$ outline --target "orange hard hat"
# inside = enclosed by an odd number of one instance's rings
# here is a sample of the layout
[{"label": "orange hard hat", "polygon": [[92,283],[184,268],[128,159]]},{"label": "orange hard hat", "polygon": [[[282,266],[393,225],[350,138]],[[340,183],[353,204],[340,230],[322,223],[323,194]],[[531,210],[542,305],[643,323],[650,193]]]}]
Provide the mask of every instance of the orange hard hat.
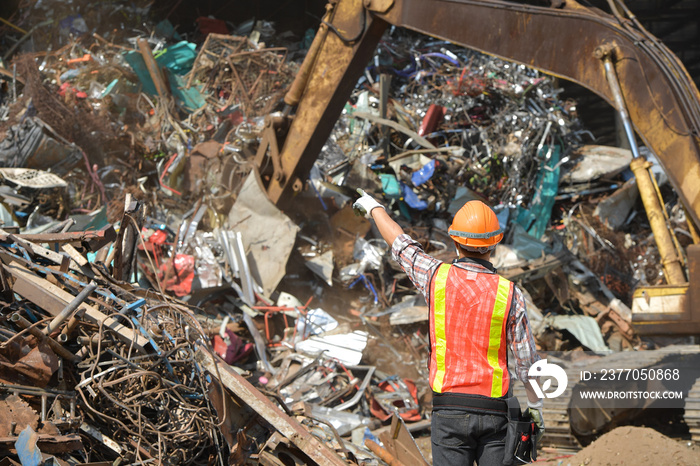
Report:
[{"label": "orange hard hat", "polygon": [[493,210],[483,202],[477,200],[473,200],[466,203],[456,214],[451,225],[448,233],[456,242],[468,248],[472,248],[479,249],[484,248],[491,249],[503,239],[503,231]]}]

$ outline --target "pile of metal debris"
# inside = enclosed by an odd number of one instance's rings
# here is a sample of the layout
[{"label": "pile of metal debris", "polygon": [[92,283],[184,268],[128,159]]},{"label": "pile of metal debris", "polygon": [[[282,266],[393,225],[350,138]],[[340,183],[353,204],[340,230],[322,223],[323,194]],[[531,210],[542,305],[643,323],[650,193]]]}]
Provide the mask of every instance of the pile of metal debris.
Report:
[{"label": "pile of metal debris", "polygon": [[[21,8],[8,31],[18,40],[7,48],[0,76],[0,276],[0,452],[25,464],[72,464],[123,461],[134,463],[377,464],[397,460],[413,465],[427,462],[412,436],[429,429],[430,397],[427,385],[427,306],[389,256],[388,248],[366,220],[354,216],[350,206],[358,186],[381,197],[409,233],[440,259],[454,259],[450,239],[445,233],[452,215],[468,199],[482,199],[494,206],[508,234],[494,259],[501,273],[528,291],[528,310],[541,350],[583,349],[598,352],[652,348],[655,342],[638,337],[631,325],[631,300],[635,284],[658,284],[662,278],[657,252],[629,170],[630,151],[590,145],[594,140],[577,118],[575,102],[564,100],[555,80],[534,70],[398,29],[386,35],[335,127],[294,206],[283,213],[268,200],[253,161],[268,115],[283,108],[282,96],[292,80],[309,40],[294,41],[268,23],[240,24],[236,35],[213,19],[202,20],[196,43],[182,39],[166,20],[144,34],[128,21],[109,35],[89,15],[148,14],[150,2],[102,2],[85,17],[68,15],[59,1],[44,1]],[[675,195],[660,182],[681,244],[693,235]],[[577,446],[558,410],[544,443]],[[58,36],[44,36],[36,11],[62,21]],[[19,55],[23,43],[35,48]]]}]

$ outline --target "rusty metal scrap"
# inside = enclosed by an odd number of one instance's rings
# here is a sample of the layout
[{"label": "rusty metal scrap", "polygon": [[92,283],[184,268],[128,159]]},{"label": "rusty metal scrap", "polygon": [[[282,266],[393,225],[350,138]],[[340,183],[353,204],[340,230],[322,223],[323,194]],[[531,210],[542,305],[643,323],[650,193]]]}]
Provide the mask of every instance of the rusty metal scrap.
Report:
[{"label": "rusty metal scrap", "polygon": [[[329,359],[322,366],[310,365],[310,376],[325,378],[320,383],[295,377],[276,386],[278,395],[257,389],[207,349],[209,338],[192,309],[154,296],[143,298],[135,295],[127,284],[116,280],[89,260],[78,270],[62,270],[56,259],[37,252],[27,241],[6,233],[0,252],[7,284],[15,293],[0,324],[0,391],[19,398],[2,398],[19,406],[13,419],[0,419],[1,442],[15,442],[19,432],[28,426],[36,430],[40,450],[56,454],[92,450],[85,460],[96,461],[120,458],[133,462],[157,460],[164,464],[197,464],[215,461],[268,461],[276,455],[301,458],[301,463],[344,464],[362,452],[353,453],[324,416],[356,408],[373,379],[374,367],[346,367]],[[288,394],[280,396],[280,390],[296,381],[302,391],[317,391],[321,399],[308,398],[328,410],[323,417],[312,408],[292,413],[286,405],[296,400]],[[316,425],[336,433],[325,443],[311,433]],[[75,238],[57,235],[44,237],[48,242]],[[211,383],[212,377],[223,384],[218,389]],[[92,281],[80,271],[91,271]]]},{"label": "rusty metal scrap", "polygon": [[188,87],[196,83],[201,83],[208,95],[207,100],[215,111],[227,109],[235,103],[240,103],[245,115],[252,117],[264,115],[272,110],[291,81],[292,74],[286,59],[286,49],[280,47],[259,49],[249,38],[216,34],[209,34],[200,50],[188,77]]},{"label": "rusty metal scrap", "polygon": [[[218,455],[216,417],[207,400],[207,383],[194,361],[194,340],[203,335],[200,325],[189,310],[181,306],[136,297],[104,280],[88,286],[75,298],[61,287],[74,290],[80,281],[52,269],[54,284],[36,275],[37,270],[50,270],[31,263],[32,271],[11,260],[15,255],[4,250],[10,265],[4,265],[20,301],[9,304],[16,312],[6,317],[0,348],[3,360],[0,391],[34,401],[40,426],[45,430],[49,419],[58,429],[52,442],[60,444],[41,451],[70,451],[84,448],[76,431],[83,419],[89,419],[92,428],[104,433],[120,445],[120,456],[138,461],[161,457],[168,464],[187,464],[200,461],[209,461]],[[7,422],[16,434],[30,424],[37,428],[37,421],[18,418]],[[32,351],[12,364],[21,348],[33,346]],[[48,441],[40,429],[39,445]],[[9,430],[3,438],[16,439]],[[44,388],[26,387],[27,381]],[[38,361],[54,361],[42,367]],[[73,331],[61,332],[73,325]],[[96,452],[93,457],[102,457]]]},{"label": "rusty metal scrap", "polygon": [[307,455],[312,460],[318,464],[325,464],[342,465],[346,464],[336,453],[330,450],[296,421],[290,417],[263,395],[248,382],[225,364],[221,364],[220,360],[205,351],[201,350],[196,355],[196,359],[212,376],[216,377],[237,397],[254,410],[263,418]]},{"label": "rusty metal scrap", "polygon": [[217,421],[206,399],[207,382],[194,360],[194,345],[187,338],[184,328],[196,329],[195,321],[184,311],[164,305],[141,309],[139,318],[132,314],[132,326],[148,336],[154,349],[148,356],[134,357],[133,348],[112,337],[112,332],[100,326],[97,333],[97,344],[88,346],[88,355],[77,367],[79,381],[75,388],[81,399],[81,406],[94,425],[102,431],[110,432],[110,437],[124,448],[123,457],[132,455],[133,461],[157,458],[167,464],[188,464],[213,460],[217,454],[216,440],[220,437],[216,427]]},{"label": "rusty metal scrap", "polygon": [[[31,144],[41,128],[42,140],[24,166],[3,170],[0,186],[0,454],[10,450],[25,427],[33,430],[41,450],[86,463],[189,464],[380,464],[425,464],[411,433],[429,428],[431,407],[427,368],[430,348],[427,305],[366,220],[354,217],[351,206],[358,186],[373,192],[428,253],[446,262],[455,258],[451,240],[445,232],[454,213],[467,199],[482,198],[496,206],[507,235],[492,257],[500,273],[522,287],[539,349],[584,348],[572,333],[552,325],[550,316],[595,318],[591,328],[612,349],[644,349],[629,308],[637,286],[661,281],[658,253],[642,212],[635,207],[636,191],[624,180],[627,158],[595,175],[565,173],[591,163],[584,141],[593,137],[578,119],[575,102],[566,98],[558,82],[536,70],[403,30],[385,33],[378,49],[348,63],[336,59],[327,70],[314,70],[306,91],[312,95],[337,77],[343,89],[354,89],[349,100],[305,99],[299,86],[282,99],[311,40],[286,42],[268,33],[262,45],[255,37],[273,25],[261,21],[249,37],[241,25],[233,35],[203,32],[180,43],[153,26],[145,36],[134,19],[151,10],[152,1],[92,2],[84,18],[115,8],[128,26],[92,34],[32,35],[35,46],[44,50],[14,58],[0,76],[0,148]],[[673,208],[666,221],[684,245],[698,236],[673,193],[663,194]],[[559,410],[546,442],[575,447],[566,415]],[[610,199],[625,203],[612,225],[593,207],[612,192]],[[308,180],[299,175],[314,162],[306,154],[298,168],[291,154],[315,152],[321,152]],[[274,200],[294,199],[295,206],[282,212],[263,197],[266,188]],[[174,65],[159,60],[177,46],[188,58]],[[35,8],[67,13],[65,2],[43,0]],[[376,22],[355,47],[380,39]],[[323,255],[323,282],[307,270]],[[697,268],[697,248],[689,248],[687,266]],[[136,55],[145,61],[143,70],[124,58]],[[278,216],[285,228],[267,226],[267,219]],[[662,328],[683,331],[685,320]],[[328,117],[331,107],[343,112],[339,120]],[[646,296],[649,307],[667,296]],[[328,141],[312,136],[332,130]],[[663,325],[649,319],[649,333]],[[274,252],[283,246],[290,261]],[[347,72],[363,73],[356,83]],[[16,156],[7,166],[24,165]],[[329,33],[321,27],[318,42]],[[59,171],[52,164],[65,158]],[[338,30],[328,40],[338,43]]]}]

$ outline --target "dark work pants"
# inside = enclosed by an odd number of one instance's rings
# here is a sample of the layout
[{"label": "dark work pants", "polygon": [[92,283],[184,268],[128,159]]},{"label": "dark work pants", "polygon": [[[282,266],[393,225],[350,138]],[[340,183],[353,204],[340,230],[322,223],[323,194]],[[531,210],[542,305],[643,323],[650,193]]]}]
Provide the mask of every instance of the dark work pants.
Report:
[{"label": "dark work pants", "polygon": [[432,429],[431,437],[433,462],[433,466],[472,466],[474,461],[480,466],[499,466],[503,464],[507,426],[507,419],[505,415],[477,414],[456,409],[447,409],[433,409],[431,425]]}]

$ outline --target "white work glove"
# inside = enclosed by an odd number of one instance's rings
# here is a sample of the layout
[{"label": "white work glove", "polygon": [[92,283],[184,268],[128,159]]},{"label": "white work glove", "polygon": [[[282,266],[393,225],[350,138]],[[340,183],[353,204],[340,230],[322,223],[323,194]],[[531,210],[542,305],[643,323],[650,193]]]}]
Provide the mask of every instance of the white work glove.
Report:
[{"label": "white work glove", "polygon": [[384,208],[381,204],[363,190],[358,187],[357,192],[362,196],[357,200],[353,203],[353,209],[358,215],[362,215],[367,218],[372,218],[371,211],[376,208]]},{"label": "white work glove", "polygon": [[538,428],[538,433],[536,439],[538,445],[545,431],[545,428],[542,409],[543,407],[543,400],[539,400],[533,404],[529,399],[527,403],[528,407],[528,412],[532,420]]}]

